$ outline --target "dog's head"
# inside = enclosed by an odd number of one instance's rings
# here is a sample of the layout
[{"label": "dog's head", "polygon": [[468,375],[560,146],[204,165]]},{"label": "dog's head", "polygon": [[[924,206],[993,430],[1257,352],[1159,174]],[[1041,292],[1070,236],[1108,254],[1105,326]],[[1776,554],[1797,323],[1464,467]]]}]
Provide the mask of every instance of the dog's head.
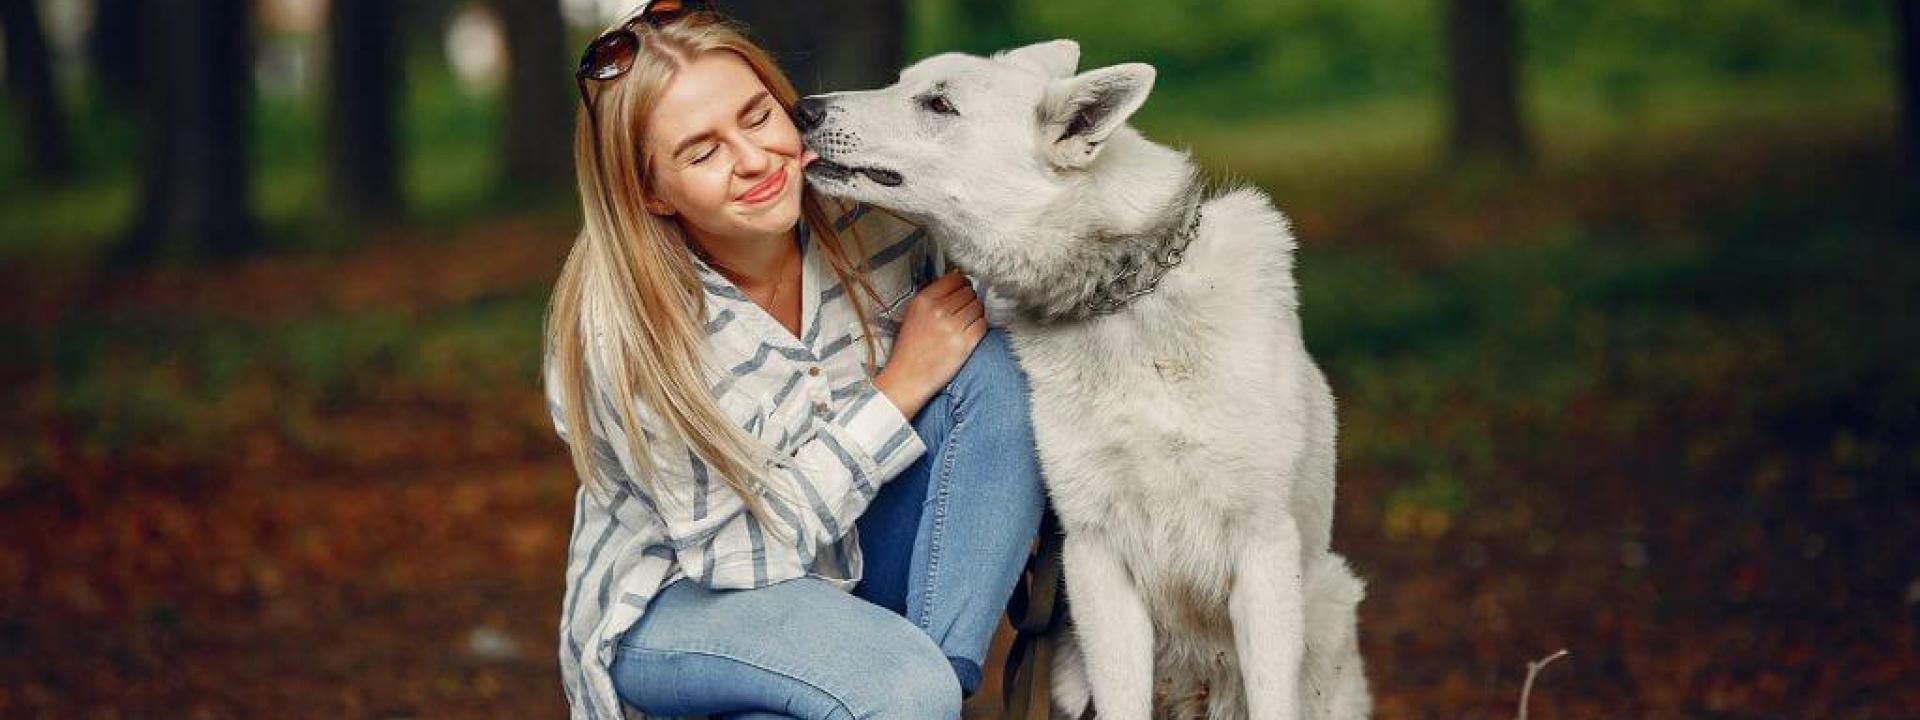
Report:
[{"label": "dog's head", "polygon": [[989,58],[956,53],[933,56],[905,68],[895,84],[884,88],[813,96],[800,101],[794,113],[807,145],[821,158],[806,167],[806,178],[824,193],[890,208],[922,224],[951,231],[943,234],[980,237],[969,230],[1016,218],[1033,218],[1075,184],[1073,176],[1094,169],[1105,144],[1148,97],[1156,73],[1150,65],[1130,63],[1075,74],[1080,48],[1071,40],[1057,40],[1006,51]]}]

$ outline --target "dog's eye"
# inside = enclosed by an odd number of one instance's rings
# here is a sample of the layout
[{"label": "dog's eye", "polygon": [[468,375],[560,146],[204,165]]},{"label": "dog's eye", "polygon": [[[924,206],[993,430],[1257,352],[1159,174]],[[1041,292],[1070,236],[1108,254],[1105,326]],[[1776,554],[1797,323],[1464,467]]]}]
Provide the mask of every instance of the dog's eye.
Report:
[{"label": "dog's eye", "polygon": [[932,111],[940,114],[951,115],[958,115],[958,112],[950,102],[944,95],[931,95],[924,98],[922,101],[923,106]]}]

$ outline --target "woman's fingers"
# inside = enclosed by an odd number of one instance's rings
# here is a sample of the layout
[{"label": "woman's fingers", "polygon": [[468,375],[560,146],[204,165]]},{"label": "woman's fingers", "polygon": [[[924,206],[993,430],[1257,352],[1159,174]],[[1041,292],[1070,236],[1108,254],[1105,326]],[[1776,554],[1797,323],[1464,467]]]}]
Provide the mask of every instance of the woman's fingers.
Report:
[{"label": "woman's fingers", "polygon": [[980,316],[983,311],[983,302],[976,294],[970,292],[966,294],[965,300],[953,309],[953,314],[959,319],[964,321],[973,319]]},{"label": "woman's fingers", "polygon": [[963,330],[974,330],[977,324],[981,333],[985,330],[983,302],[976,296],[957,313],[957,319],[961,321]]},{"label": "woman's fingers", "polygon": [[936,304],[945,305],[943,301],[954,293],[964,289],[971,290],[971,284],[963,273],[956,270],[940,277],[928,284],[927,291],[937,302]]},{"label": "woman's fingers", "polygon": [[956,271],[930,281],[920,288],[908,303],[910,308],[918,306],[918,312],[939,311],[944,307],[944,299],[957,290],[968,285],[963,276]]},{"label": "woman's fingers", "polygon": [[921,293],[932,298],[942,297],[964,284],[964,277],[959,271],[950,271],[949,273],[939,276],[922,287]]},{"label": "woman's fingers", "polygon": [[970,286],[955,291],[941,299],[937,305],[944,314],[951,315],[957,315],[967,304],[976,300],[977,296]]},{"label": "woman's fingers", "polygon": [[921,307],[914,314],[930,315],[936,327],[962,338],[976,342],[986,329],[983,302],[965,275],[957,270],[927,283],[913,301]]}]

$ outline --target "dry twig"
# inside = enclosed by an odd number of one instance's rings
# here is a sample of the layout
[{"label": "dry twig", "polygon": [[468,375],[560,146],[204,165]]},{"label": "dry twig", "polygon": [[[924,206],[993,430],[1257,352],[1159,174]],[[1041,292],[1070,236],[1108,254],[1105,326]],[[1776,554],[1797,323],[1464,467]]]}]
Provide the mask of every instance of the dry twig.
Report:
[{"label": "dry twig", "polygon": [[1516,720],[1526,720],[1530,693],[1535,677],[1539,671],[1552,661],[1570,653],[1565,648],[1537,661],[1529,661],[1527,675],[1525,679],[1519,701],[1518,712]]}]

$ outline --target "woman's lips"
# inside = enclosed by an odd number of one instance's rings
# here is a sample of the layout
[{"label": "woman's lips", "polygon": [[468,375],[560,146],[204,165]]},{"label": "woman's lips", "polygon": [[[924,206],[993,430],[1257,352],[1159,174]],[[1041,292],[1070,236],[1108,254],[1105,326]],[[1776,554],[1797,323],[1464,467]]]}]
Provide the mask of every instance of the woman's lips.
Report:
[{"label": "woman's lips", "polygon": [[772,176],[751,188],[737,199],[741,202],[747,204],[757,204],[778,197],[781,190],[783,190],[787,182],[788,173],[786,167],[782,166]]}]

